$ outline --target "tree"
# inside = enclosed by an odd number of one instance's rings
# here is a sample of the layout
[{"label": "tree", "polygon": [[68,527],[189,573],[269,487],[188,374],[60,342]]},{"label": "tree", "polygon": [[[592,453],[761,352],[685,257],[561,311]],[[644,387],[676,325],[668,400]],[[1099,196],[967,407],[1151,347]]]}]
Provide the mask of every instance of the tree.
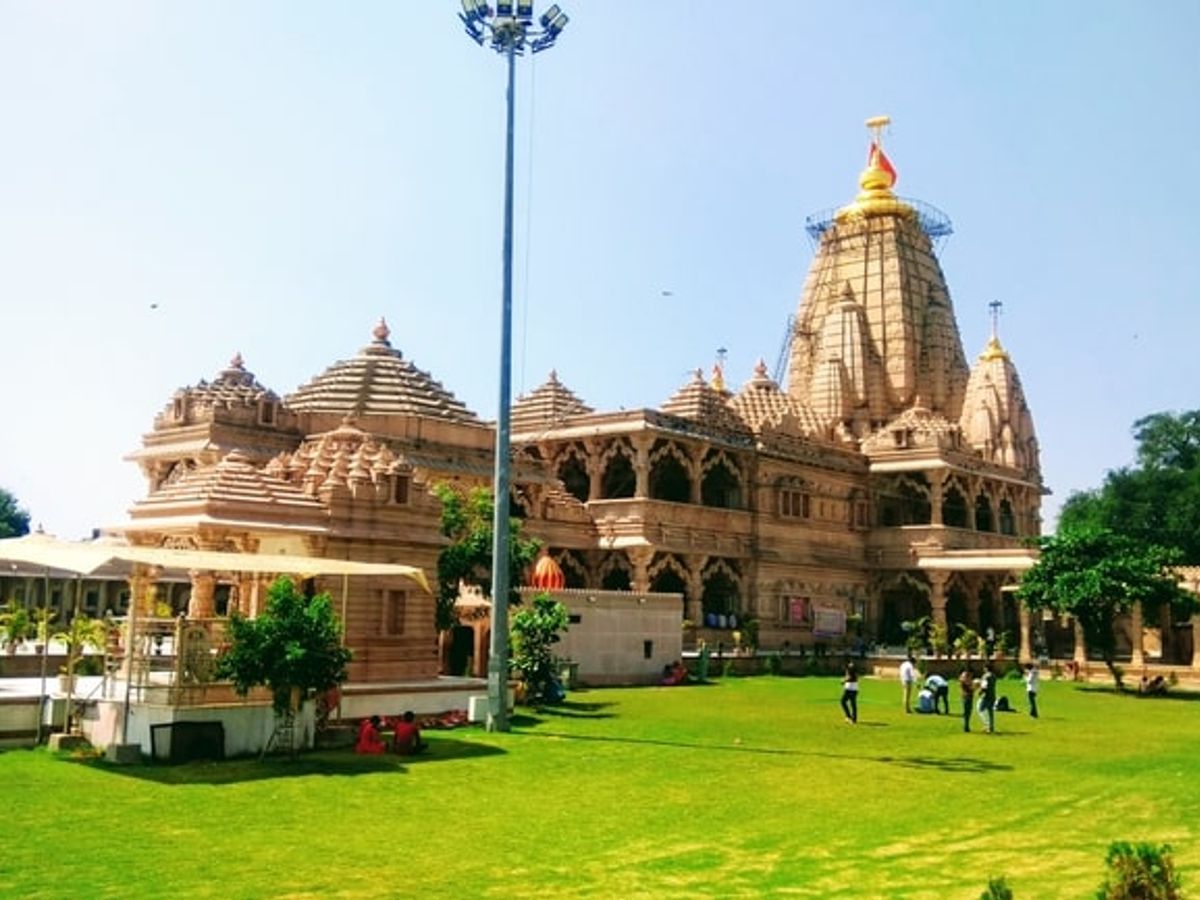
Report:
[{"label": "tree", "polygon": [[0,538],[18,537],[29,533],[30,514],[20,507],[15,497],[7,490],[0,488]]},{"label": "tree", "polygon": [[1180,550],[1188,562],[1200,562],[1200,410],[1177,414],[1157,413],[1139,419],[1132,428],[1138,444],[1136,465],[1109,471],[1101,488],[1069,496],[1060,514],[1060,527],[1076,528],[1084,526],[1103,527],[1147,543]]},{"label": "tree", "polygon": [[1101,654],[1118,687],[1122,686],[1120,672],[1114,661],[1115,647],[1114,622],[1117,616],[1130,610],[1135,603],[1141,602],[1145,612],[1152,614],[1166,603],[1178,616],[1187,617],[1197,605],[1196,598],[1181,587],[1176,577],[1168,570],[1179,561],[1179,551],[1142,543],[1104,528],[1088,525],[1074,528],[1060,528],[1056,536],[1039,538],[1040,559],[1025,575],[1017,596],[1033,610],[1051,609],[1054,613],[1073,615],[1082,627],[1087,644]]},{"label": "tree", "polygon": [[[439,631],[449,630],[455,623],[454,604],[459,594],[459,582],[480,588],[489,595],[492,566],[492,545],[494,506],[492,492],[486,488],[476,488],[465,491],[442,482],[433,488],[442,505],[441,533],[451,541],[440,553],[438,561],[438,594],[436,625]],[[509,604],[518,605],[522,602],[517,591],[523,574],[537,556],[540,546],[538,540],[523,537],[521,519],[510,519],[509,576]]]},{"label": "tree", "polygon": [[348,675],[347,666],[353,654],[342,645],[342,625],[334,610],[329,593],[321,593],[310,599],[298,591],[291,579],[279,578],[269,587],[266,610],[253,620],[234,614],[229,621],[230,644],[218,660],[217,677],[232,680],[238,693],[244,696],[253,687],[263,685],[271,689],[275,714],[282,715],[295,711],[298,700],[312,692],[323,693],[343,683]]},{"label": "tree", "polygon": [[519,610],[513,617],[511,625],[512,645],[510,668],[521,671],[526,690],[526,697],[531,703],[548,699],[551,686],[557,681],[555,674],[555,658],[551,651],[552,646],[560,640],[560,632],[567,630],[569,619],[567,611],[563,604],[550,598],[548,594],[542,593],[534,597],[532,604]]}]

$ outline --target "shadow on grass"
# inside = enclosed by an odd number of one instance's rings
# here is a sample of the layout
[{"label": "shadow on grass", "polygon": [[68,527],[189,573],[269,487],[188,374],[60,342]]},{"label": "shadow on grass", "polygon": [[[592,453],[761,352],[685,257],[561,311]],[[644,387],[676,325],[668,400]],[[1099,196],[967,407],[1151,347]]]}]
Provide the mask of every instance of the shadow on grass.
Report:
[{"label": "shadow on grass", "polygon": [[1148,694],[1141,693],[1134,689],[1117,690],[1113,685],[1080,684],[1075,687],[1077,691],[1090,694],[1107,694],[1146,702],[1161,701],[1174,701],[1191,702],[1200,701],[1200,692],[1174,687],[1168,689],[1166,693]]},{"label": "shadow on grass", "polygon": [[534,727],[543,723],[543,717],[589,720],[614,719],[614,714],[601,711],[613,705],[606,702],[586,702],[569,700],[552,705],[528,707],[528,714],[521,713],[510,716],[511,725],[525,727]]},{"label": "shadow on grass", "polygon": [[153,763],[119,766],[94,758],[68,760],[107,774],[129,777],[166,785],[230,784],[280,778],[320,776],[354,776],[384,773],[403,774],[410,768],[449,760],[499,755],[507,752],[500,748],[463,740],[440,738],[425,732],[430,749],[416,756],[376,755],[355,754],[351,749],[323,750],[300,753],[293,758],[272,756],[260,761],[257,756],[214,761],[205,760],[179,764]]},{"label": "shadow on grass", "polygon": [[524,737],[547,738],[571,741],[659,746],[707,752],[711,751],[758,755],[812,757],[864,761],[915,768],[936,768],[949,773],[979,774],[1012,771],[1012,766],[969,757],[953,757],[942,759],[930,757],[910,757],[872,756],[752,746],[741,744],[711,744],[641,738],[570,734],[559,732],[538,731],[522,733]]}]

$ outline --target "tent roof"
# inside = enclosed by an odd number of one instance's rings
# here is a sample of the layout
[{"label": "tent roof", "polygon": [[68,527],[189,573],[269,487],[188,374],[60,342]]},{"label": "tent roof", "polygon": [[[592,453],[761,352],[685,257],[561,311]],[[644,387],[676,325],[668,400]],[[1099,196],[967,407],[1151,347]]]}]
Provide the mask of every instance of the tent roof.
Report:
[{"label": "tent roof", "polygon": [[0,539],[0,561],[30,564],[84,575],[91,574],[111,563],[140,564],[176,570],[198,570],[271,574],[291,574],[309,577],[323,575],[404,576],[416,581],[426,592],[430,589],[421,569],[406,565],[358,562],[331,558],[141,547],[106,541],[73,542],[35,533],[20,538]]}]

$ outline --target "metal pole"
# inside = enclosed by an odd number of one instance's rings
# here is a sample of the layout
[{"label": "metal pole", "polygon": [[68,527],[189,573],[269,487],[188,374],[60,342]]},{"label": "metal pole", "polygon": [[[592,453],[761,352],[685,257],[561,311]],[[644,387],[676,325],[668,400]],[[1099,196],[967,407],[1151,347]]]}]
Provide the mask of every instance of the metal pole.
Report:
[{"label": "metal pole", "polygon": [[509,731],[507,703],[508,654],[509,532],[510,401],[511,363],[513,188],[514,148],[515,66],[516,36],[510,31],[507,37],[507,111],[503,256],[503,286],[498,411],[495,452],[493,543],[491,594],[492,608],[488,671],[488,708],[487,731]]},{"label": "metal pole", "polygon": [[35,639],[42,636],[41,647],[39,701],[38,711],[37,734],[36,741],[39,746],[43,736],[44,721],[46,713],[45,705],[47,697],[46,687],[47,673],[47,661],[48,645],[50,637],[49,622],[49,567],[44,569],[44,591],[42,601],[42,619],[38,627],[44,629],[45,635],[35,634]]}]

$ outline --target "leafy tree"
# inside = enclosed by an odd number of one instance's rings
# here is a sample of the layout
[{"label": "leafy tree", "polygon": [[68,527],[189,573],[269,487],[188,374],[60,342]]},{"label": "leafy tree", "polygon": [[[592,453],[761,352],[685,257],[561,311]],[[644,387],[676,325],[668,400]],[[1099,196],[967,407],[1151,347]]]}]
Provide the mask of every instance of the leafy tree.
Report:
[{"label": "leafy tree", "polygon": [[0,488],[0,538],[18,537],[27,534],[29,530],[30,514],[25,510],[20,508],[15,497],[7,490]]},{"label": "leafy tree", "polygon": [[1180,550],[1188,562],[1200,562],[1200,410],[1178,414],[1157,413],[1138,420],[1134,425],[1134,435],[1138,442],[1137,465],[1108,472],[1101,488],[1069,496],[1060,515],[1060,526],[1073,529],[1086,526],[1106,528],[1147,543]]},{"label": "leafy tree", "polygon": [[535,596],[531,605],[521,609],[513,616],[511,624],[512,650],[510,668],[521,671],[528,699],[533,703],[548,699],[550,688],[555,681],[555,659],[551,651],[552,646],[560,640],[560,632],[567,629],[569,620],[567,610],[563,604],[550,598],[548,594],[543,593]]},{"label": "leafy tree", "polygon": [[1096,895],[1097,900],[1178,900],[1182,895],[1169,845],[1156,846],[1146,843],[1132,844],[1125,842],[1115,842],[1110,846],[1106,859],[1109,876]]},{"label": "leafy tree", "polygon": [[1050,609],[1056,613],[1073,615],[1081,626],[1088,645],[1099,652],[1112,673],[1118,688],[1122,686],[1120,671],[1114,664],[1115,643],[1114,619],[1140,601],[1149,615],[1168,603],[1178,616],[1188,616],[1197,605],[1196,598],[1181,587],[1169,567],[1178,563],[1179,551],[1146,544],[1094,525],[1075,528],[1060,528],[1056,536],[1039,538],[1040,559],[1024,576],[1017,595],[1033,610]]},{"label": "leafy tree", "polygon": [[341,644],[342,626],[327,592],[309,598],[298,591],[291,579],[279,578],[269,587],[266,611],[252,619],[235,614],[229,619],[230,644],[218,660],[217,676],[232,681],[239,694],[244,695],[254,686],[264,685],[272,691],[274,711],[281,716],[293,710],[293,693],[298,692],[301,698],[311,692],[325,692],[346,681],[351,652]]},{"label": "leafy tree", "polygon": [[[436,625],[439,631],[447,630],[455,625],[454,604],[458,596],[460,582],[481,588],[485,595],[490,594],[494,508],[492,492],[486,488],[476,488],[465,491],[443,482],[433,488],[442,505],[441,533],[451,541],[440,553],[438,561],[438,588]],[[521,519],[510,519],[509,576],[509,604],[518,605],[522,602],[516,589],[520,586],[522,575],[535,558],[540,548],[538,540],[523,537]]]}]

